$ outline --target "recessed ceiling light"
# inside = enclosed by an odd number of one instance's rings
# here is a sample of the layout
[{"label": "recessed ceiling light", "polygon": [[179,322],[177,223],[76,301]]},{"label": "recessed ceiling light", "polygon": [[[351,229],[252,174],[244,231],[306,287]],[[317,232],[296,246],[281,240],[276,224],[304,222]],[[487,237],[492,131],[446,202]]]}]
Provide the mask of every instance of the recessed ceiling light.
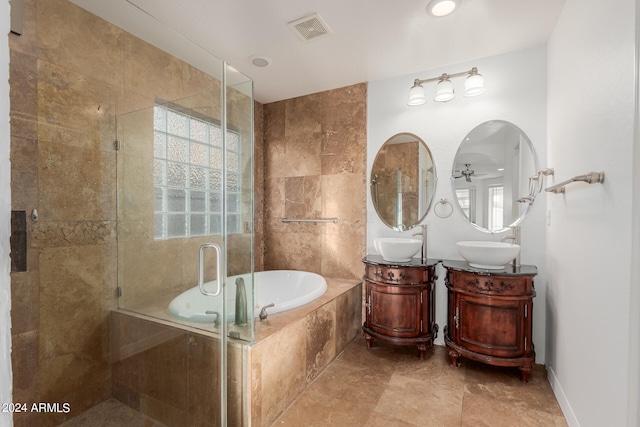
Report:
[{"label": "recessed ceiling light", "polygon": [[254,54],[256,55],[253,55],[248,58],[251,63],[255,66],[260,67],[266,67],[270,65],[272,61],[271,59],[263,55],[258,54]]},{"label": "recessed ceiling light", "polygon": [[456,8],[459,4],[461,0],[431,0],[427,6],[427,12],[431,15],[437,17],[442,17],[451,14]]}]

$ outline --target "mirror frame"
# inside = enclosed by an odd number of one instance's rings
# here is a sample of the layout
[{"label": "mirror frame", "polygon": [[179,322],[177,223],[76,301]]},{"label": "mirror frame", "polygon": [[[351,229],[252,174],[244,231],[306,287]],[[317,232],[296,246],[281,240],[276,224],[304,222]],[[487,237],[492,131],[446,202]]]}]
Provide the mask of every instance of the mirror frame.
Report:
[{"label": "mirror frame", "polygon": [[[496,119],[486,121],[476,126],[465,135],[457,150],[453,160],[451,176],[451,182],[453,198],[457,207],[457,210],[467,222],[480,231],[491,234],[496,234],[508,231],[522,222],[530,211],[533,200],[521,203],[527,203],[522,213],[509,224],[504,226],[500,229],[492,231],[491,230],[471,221],[463,209],[458,199],[457,193],[456,180],[460,178],[455,176],[457,160],[463,145],[469,140],[469,136],[482,126],[492,123],[502,123],[510,126],[519,132],[519,134],[530,150],[533,167],[532,176],[539,170],[537,154],[531,140],[525,132],[518,126],[511,122],[504,120]],[[512,199],[512,204],[519,199],[514,200]],[[522,179],[522,170],[519,174]]]},{"label": "mirror frame", "polygon": [[[438,181],[435,162],[431,151],[423,139],[412,133],[408,132],[400,132],[389,137],[382,145],[377,152],[371,167],[369,178],[369,189],[372,203],[379,219],[384,225],[396,231],[404,231],[409,230],[419,225],[426,217],[433,205],[433,201],[435,196]],[[390,224],[386,221],[380,211],[379,204],[376,200],[377,198],[374,192],[374,185],[376,185],[374,178],[374,171],[382,153],[384,148],[393,145],[392,141],[397,138],[403,136],[408,138],[415,139],[415,141],[422,145],[431,162],[431,167],[433,171],[433,189],[427,200],[424,212],[420,212],[420,206],[418,206],[418,219],[412,224],[399,224],[401,226]],[[418,165],[420,165],[420,161],[418,158]]]}]

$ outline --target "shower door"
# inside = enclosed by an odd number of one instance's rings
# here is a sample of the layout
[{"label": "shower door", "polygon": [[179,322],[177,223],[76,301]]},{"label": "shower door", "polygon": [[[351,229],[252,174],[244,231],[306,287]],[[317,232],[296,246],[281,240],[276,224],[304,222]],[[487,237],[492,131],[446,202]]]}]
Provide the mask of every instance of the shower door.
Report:
[{"label": "shower door", "polygon": [[[117,116],[117,186],[118,254],[117,265],[119,313],[133,313],[135,321],[113,321],[119,347],[114,352],[114,394],[135,408],[168,425],[245,425],[247,413],[245,382],[246,366],[246,347],[241,343],[253,340],[253,111],[252,81],[203,50],[196,67],[148,45],[143,45],[153,55],[162,56],[181,65],[173,70],[179,74],[180,88],[162,86],[169,83],[163,70],[148,69],[145,81],[125,92],[124,105],[144,106]],[[198,298],[186,302],[178,314],[168,308],[173,301],[186,295],[192,298],[200,286]],[[139,51],[132,50],[132,56],[124,59],[142,67],[146,66]],[[242,284],[242,305],[247,312],[238,317],[236,291]],[[173,33],[179,41],[190,42]]]}]

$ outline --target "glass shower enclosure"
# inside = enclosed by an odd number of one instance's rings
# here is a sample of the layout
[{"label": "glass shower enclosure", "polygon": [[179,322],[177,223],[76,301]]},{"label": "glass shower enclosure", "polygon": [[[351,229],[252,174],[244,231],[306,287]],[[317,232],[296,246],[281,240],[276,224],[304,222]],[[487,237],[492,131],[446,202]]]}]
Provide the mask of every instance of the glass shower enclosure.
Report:
[{"label": "glass shower enclosure", "polygon": [[[243,403],[228,402],[228,396],[245,393],[242,387],[230,393],[228,364],[242,365],[242,351],[230,357],[229,336],[236,342],[253,342],[253,90],[252,81],[219,59],[167,28],[168,32],[191,51],[199,51],[195,61],[189,62],[142,43],[149,56],[166,58],[179,76],[167,76],[167,69],[157,69],[157,64],[135,58],[129,58],[144,68],[144,79],[131,78],[132,85],[124,94],[124,105],[136,106],[117,117],[117,240],[118,312],[134,316],[134,321],[118,316],[114,322],[117,350],[113,351],[115,392],[134,407],[156,418],[169,414],[162,420],[168,425],[190,425],[197,422],[218,426],[227,425],[227,408],[234,405],[234,425],[242,417]],[[172,302],[179,309],[170,310]]]}]

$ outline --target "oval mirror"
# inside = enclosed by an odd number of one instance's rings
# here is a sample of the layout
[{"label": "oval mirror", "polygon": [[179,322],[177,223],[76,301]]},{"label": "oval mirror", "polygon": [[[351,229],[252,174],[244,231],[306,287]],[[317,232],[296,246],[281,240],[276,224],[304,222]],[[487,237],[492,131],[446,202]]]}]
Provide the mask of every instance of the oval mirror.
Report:
[{"label": "oval mirror", "polygon": [[435,167],[431,153],[424,141],[415,135],[408,133],[399,133],[388,139],[383,145],[377,154],[371,170],[370,187],[373,204],[380,219],[388,226],[398,231],[406,230],[412,228],[420,223],[428,213],[435,193],[436,179]]},{"label": "oval mirror", "polygon": [[483,123],[471,130],[461,143],[455,156],[451,178],[454,196],[461,211],[470,223],[480,230],[491,233],[503,232],[520,223],[524,218],[532,203],[532,199],[526,198],[530,193],[530,177],[534,176],[538,168],[535,152],[531,142],[525,133],[518,126],[506,121],[494,120]]}]

